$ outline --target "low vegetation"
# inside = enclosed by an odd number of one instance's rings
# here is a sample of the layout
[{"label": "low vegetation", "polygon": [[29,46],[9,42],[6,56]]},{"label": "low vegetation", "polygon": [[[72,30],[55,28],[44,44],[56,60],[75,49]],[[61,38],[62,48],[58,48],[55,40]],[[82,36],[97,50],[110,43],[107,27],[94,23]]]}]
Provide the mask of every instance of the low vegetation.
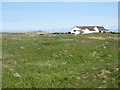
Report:
[{"label": "low vegetation", "polygon": [[117,34],[110,34],[105,33],[101,34],[97,34],[79,35],[76,36],[71,34],[56,34],[37,35],[31,34],[4,34],[2,38],[2,67],[3,71],[2,78],[2,87],[5,88],[117,88],[118,86],[118,41]]}]

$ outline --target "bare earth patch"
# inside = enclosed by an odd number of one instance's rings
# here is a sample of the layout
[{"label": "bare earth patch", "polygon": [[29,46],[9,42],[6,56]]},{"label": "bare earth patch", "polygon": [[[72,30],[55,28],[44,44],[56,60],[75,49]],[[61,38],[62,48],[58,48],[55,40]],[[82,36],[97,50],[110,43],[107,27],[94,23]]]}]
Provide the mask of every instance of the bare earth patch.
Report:
[{"label": "bare earth patch", "polygon": [[91,39],[96,39],[105,40],[107,38],[101,37],[87,37]]},{"label": "bare earth patch", "polygon": [[118,40],[118,38],[110,37],[105,37],[107,38],[103,37],[89,37],[87,38],[93,39],[97,39],[102,40],[109,39]]}]

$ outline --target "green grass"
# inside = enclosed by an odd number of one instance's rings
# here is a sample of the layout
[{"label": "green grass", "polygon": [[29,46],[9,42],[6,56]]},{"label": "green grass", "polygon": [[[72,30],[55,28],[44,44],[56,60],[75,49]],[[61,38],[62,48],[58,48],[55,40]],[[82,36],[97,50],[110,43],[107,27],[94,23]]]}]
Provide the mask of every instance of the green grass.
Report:
[{"label": "green grass", "polygon": [[[54,35],[19,35],[11,34],[7,35],[3,35],[2,40],[2,58],[3,56],[2,63],[2,67],[3,71],[2,76],[2,87],[5,88],[114,88],[118,87],[117,82],[118,84],[118,52],[117,50],[118,40],[114,39],[117,38],[117,34],[108,34],[104,33],[106,34],[98,34],[80,35],[76,36],[68,34]],[[93,39],[88,37],[101,37],[105,39]]]},{"label": "green grass", "polygon": [[0,89],[2,89],[2,46],[1,48],[2,44],[2,35],[0,35]]}]

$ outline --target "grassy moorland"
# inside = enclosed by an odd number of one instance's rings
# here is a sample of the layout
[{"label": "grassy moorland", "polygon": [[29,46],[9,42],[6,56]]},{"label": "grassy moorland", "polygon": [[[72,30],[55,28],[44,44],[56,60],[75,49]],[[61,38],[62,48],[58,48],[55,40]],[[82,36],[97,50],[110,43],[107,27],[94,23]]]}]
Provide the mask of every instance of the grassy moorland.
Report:
[{"label": "grassy moorland", "polygon": [[2,35],[0,35],[0,89],[2,89]]},{"label": "grassy moorland", "polygon": [[5,88],[59,88],[110,88],[114,88],[118,87],[117,82],[118,84],[118,46],[117,48],[118,44],[117,34],[108,34],[104,33],[102,34],[98,34],[80,35],[76,36],[68,34],[54,35],[35,35],[27,34],[28,35],[21,34],[15,34],[3,35],[2,40],[2,58],[2,67],[3,71],[2,76],[2,87]]}]

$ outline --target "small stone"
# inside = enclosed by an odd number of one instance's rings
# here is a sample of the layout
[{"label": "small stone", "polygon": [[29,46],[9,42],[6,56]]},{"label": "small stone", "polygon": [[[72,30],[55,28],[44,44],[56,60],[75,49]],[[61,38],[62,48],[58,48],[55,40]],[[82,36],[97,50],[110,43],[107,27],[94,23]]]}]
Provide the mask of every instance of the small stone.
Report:
[{"label": "small stone", "polygon": [[76,78],[79,80],[82,78],[78,77]]},{"label": "small stone", "polygon": [[15,73],[14,76],[19,77],[21,76],[17,73]]}]

